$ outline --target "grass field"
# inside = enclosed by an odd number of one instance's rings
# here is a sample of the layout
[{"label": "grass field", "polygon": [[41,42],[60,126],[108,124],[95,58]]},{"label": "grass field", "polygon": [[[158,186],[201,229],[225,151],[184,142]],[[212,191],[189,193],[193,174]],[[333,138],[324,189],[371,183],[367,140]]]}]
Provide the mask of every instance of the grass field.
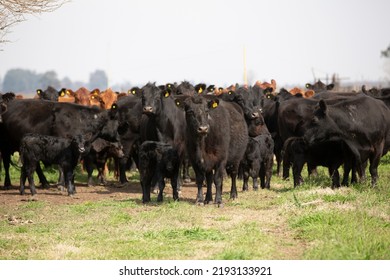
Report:
[{"label": "grass field", "polygon": [[[151,259],[210,260],[289,259],[293,260],[322,259],[390,260],[390,156],[383,158],[379,171],[380,179],[377,188],[371,188],[367,182],[334,190],[329,187],[331,183],[325,169],[320,168],[318,177],[308,180],[304,172],[306,183],[295,190],[291,181],[284,181],[273,175],[270,190],[239,192],[238,200],[229,200],[230,180],[224,179],[224,208],[219,208],[214,205],[199,206],[195,205],[196,187],[192,184],[183,186],[181,202],[173,202],[171,187],[166,188],[164,202],[160,204],[156,202],[156,195],[152,195],[152,203],[144,206],[141,201],[141,191],[137,172],[129,173],[130,184],[119,187],[113,181],[107,186],[85,187],[85,175],[77,175],[77,193],[74,199],[52,187],[48,190],[38,189],[38,201],[29,201],[29,194],[22,197],[18,193],[18,171],[12,170],[13,189],[0,191],[0,259],[134,259],[147,260]],[[51,170],[45,170],[49,180],[55,182],[58,174]],[[238,183],[241,191],[242,181]],[[2,172],[1,180],[5,179]]]}]

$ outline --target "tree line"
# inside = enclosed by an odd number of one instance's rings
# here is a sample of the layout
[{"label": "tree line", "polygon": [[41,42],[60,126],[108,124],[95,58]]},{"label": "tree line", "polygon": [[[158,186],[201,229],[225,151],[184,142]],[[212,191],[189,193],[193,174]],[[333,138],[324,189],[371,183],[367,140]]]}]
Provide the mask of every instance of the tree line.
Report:
[{"label": "tree line", "polygon": [[51,70],[43,73],[39,73],[26,69],[15,68],[17,69],[11,69],[7,71],[3,79],[0,78],[0,83],[2,92],[27,93],[31,93],[36,91],[36,89],[45,89],[49,86],[59,89],[62,88],[68,88],[76,90],[81,87],[85,87],[89,89],[96,89],[94,88],[105,89],[108,87],[108,78],[106,72],[102,70],[96,70],[90,74],[89,80],[88,82],[74,81],[67,77],[60,79],[55,71]]}]

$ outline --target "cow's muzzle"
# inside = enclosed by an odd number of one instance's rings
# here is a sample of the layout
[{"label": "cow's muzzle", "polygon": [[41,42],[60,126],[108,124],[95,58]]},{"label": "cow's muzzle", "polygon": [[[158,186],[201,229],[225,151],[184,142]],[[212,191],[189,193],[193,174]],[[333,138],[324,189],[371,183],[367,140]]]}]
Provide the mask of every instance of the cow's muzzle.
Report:
[{"label": "cow's muzzle", "polygon": [[207,125],[201,125],[203,126],[199,126],[197,130],[198,133],[201,134],[207,134],[209,129],[209,126]]}]

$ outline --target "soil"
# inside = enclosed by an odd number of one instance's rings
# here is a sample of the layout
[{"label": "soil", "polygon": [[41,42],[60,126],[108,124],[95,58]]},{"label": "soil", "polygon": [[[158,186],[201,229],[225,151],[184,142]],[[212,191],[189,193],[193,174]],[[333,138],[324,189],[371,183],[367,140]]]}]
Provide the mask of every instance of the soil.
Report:
[{"label": "soil", "polygon": [[[44,201],[53,204],[73,204],[82,203],[88,201],[94,201],[105,200],[109,198],[116,200],[132,199],[141,201],[142,196],[142,192],[140,184],[131,182],[124,184],[112,181],[107,183],[105,187],[100,185],[89,187],[85,184],[76,184],[76,194],[72,197],[68,196],[66,190],[62,191],[54,185],[48,188],[37,187],[37,195],[32,196],[28,187],[26,186],[25,195],[19,195],[19,186],[12,186],[8,191],[1,187],[0,194],[0,205],[7,205],[7,207],[20,205],[21,204],[33,200]],[[194,204],[197,191],[196,187],[194,183],[183,185],[183,190],[180,197],[182,201],[192,201]],[[172,190],[168,185],[164,191],[170,198]]]}]

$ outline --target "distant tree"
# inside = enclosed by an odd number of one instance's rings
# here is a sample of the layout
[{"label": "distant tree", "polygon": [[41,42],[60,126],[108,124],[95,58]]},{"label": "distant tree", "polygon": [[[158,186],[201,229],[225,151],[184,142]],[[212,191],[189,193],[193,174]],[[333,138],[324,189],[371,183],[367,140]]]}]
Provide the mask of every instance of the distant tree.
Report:
[{"label": "distant tree", "polygon": [[89,88],[92,90],[93,89],[98,88],[102,90],[106,89],[108,85],[108,78],[106,73],[102,70],[96,70],[96,71],[90,74],[89,84]]},{"label": "distant tree", "polygon": [[39,75],[38,86],[38,88],[45,89],[49,86],[53,87],[54,88],[59,89],[61,85],[59,80],[57,77],[57,73],[54,71],[48,71],[41,75]]},{"label": "distant tree", "polygon": [[385,50],[381,51],[381,56],[385,57],[386,58],[390,58],[390,44]]},{"label": "distant tree", "polygon": [[10,32],[10,28],[14,25],[25,20],[26,20],[25,16],[31,14],[40,14],[46,12],[50,12],[55,10],[61,6],[69,0],[0,0],[0,46],[6,42],[7,42],[6,35]]},{"label": "distant tree", "polygon": [[26,93],[35,91],[38,85],[38,75],[30,70],[18,69],[12,69],[7,71],[4,77],[3,84],[3,92],[9,92],[11,91],[17,93]]}]

